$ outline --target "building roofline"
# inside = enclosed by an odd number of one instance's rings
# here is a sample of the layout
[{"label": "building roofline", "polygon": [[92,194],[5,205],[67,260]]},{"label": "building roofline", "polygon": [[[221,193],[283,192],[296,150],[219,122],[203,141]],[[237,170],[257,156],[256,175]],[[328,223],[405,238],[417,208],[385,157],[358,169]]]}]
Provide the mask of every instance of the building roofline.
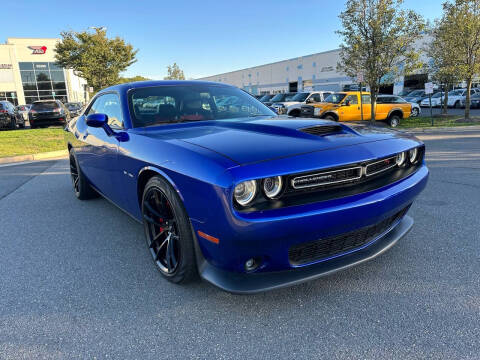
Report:
[{"label": "building roofline", "polygon": [[197,79],[200,79],[198,80],[216,76],[225,75],[241,71],[245,71],[245,70],[266,66],[268,66],[280,63],[295,60],[301,58],[311,57],[312,56],[321,55],[338,51],[340,50],[340,48],[336,48],[336,49],[329,50],[321,52],[291,58],[274,62],[258,65],[253,66],[240,69],[222,73],[206,76]]}]

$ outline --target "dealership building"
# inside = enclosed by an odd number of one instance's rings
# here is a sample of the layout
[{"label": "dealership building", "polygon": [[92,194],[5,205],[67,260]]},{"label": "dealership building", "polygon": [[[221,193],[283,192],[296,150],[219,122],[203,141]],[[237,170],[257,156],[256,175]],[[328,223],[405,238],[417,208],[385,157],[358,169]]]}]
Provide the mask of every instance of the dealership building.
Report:
[{"label": "dealership building", "polygon": [[84,103],[88,100],[87,85],[84,79],[75,75],[73,70],[60,67],[55,62],[55,46],[59,39],[45,38],[8,38],[5,44],[0,44],[0,100],[7,100],[15,104],[29,104],[38,100],[57,99],[63,102],[80,102]]},{"label": "dealership building", "polygon": [[[357,86],[356,81],[342,73],[337,71],[337,65],[340,60],[340,49],[333,50],[295,58],[216,75],[205,77],[197,80],[213,81],[231,84],[243,89],[255,95],[303,91],[339,91],[353,89]],[[381,93],[398,94],[406,88],[411,89],[423,89],[425,82],[428,82],[428,75],[421,72],[396,78],[390,77],[382,83]],[[424,37],[414,45],[419,50],[424,47],[428,38]]]}]

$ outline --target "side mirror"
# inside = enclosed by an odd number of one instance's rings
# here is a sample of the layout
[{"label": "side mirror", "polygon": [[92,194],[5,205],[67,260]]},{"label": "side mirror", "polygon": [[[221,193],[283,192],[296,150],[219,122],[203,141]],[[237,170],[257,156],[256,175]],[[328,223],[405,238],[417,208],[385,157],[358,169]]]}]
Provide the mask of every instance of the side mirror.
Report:
[{"label": "side mirror", "polygon": [[115,132],[108,124],[108,115],[100,113],[92,114],[87,116],[86,121],[87,126],[95,128],[102,128],[109,137],[114,136],[118,141],[123,142],[128,141],[129,139],[128,133],[123,131]]},{"label": "side mirror", "polygon": [[108,117],[106,114],[98,113],[94,113],[96,114],[91,114],[87,116],[86,123],[89,127],[98,128],[104,127],[106,124],[108,127]]}]

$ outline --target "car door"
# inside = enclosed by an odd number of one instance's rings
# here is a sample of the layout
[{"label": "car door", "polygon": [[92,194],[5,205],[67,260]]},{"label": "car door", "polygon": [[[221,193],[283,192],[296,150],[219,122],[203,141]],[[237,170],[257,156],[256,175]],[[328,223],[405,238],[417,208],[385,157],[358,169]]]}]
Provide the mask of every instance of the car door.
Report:
[{"label": "car door", "polygon": [[370,120],[371,118],[371,98],[370,94],[362,94],[362,100],[363,116],[363,120]]},{"label": "car door", "polygon": [[[105,196],[116,203],[120,200],[117,191],[118,177],[119,169],[117,161],[118,153],[118,140],[113,136],[108,136],[103,128],[95,128],[87,126],[85,132],[81,135],[84,145],[77,157],[80,163],[80,167],[90,182]],[[112,129],[117,130],[121,129],[123,125],[123,120],[122,116],[119,96],[115,93],[106,93],[97,97],[85,114],[88,118],[89,114],[100,113],[108,115],[108,122]]]},{"label": "car door", "polygon": [[340,120],[343,121],[360,120],[361,116],[359,101],[357,94],[349,94],[344,100],[341,107],[338,110],[340,116]]}]

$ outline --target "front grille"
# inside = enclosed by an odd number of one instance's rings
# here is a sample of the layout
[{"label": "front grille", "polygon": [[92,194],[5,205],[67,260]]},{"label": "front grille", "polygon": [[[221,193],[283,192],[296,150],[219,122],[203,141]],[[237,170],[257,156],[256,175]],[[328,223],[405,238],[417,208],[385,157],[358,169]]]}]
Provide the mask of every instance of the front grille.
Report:
[{"label": "front grille", "polygon": [[339,125],[320,125],[316,126],[300,129],[300,131],[310,134],[314,135],[321,136],[329,134],[338,133],[342,131],[342,127]]},{"label": "front grille", "polygon": [[292,265],[301,265],[317,261],[339,255],[362,247],[370,242],[380,235],[388,230],[405,216],[410,206],[409,205],[394,215],[376,224],[352,231],[344,234],[317,240],[312,242],[295,245],[291,247],[288,252],[289,260]]},{"label": "front grille", "polygon": [[295,189],[299,189],[306,188],[329,185],[352,181],[360,179],[362,176],[362,167],[354,167],[350,168],[332,171],[316,173],[303,176],[296,177],[291,180],[291,186]]},{"label": "front grille", "polygon": [[366,168],[366,176],[369,176],[381,173],[382,172],[387,170],[396,166],[396,156],[386,158],[367,165]]}]

